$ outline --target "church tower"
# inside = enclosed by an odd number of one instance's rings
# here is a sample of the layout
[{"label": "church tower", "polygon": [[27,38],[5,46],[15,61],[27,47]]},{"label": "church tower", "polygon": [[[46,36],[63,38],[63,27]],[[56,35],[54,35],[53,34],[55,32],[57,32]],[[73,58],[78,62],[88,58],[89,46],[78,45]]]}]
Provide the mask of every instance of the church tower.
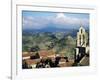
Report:
[{"label": "church tower", "polygon": [[79,32],[77,32],[77,47],[86,47],[86,34],[85,29],[81,26],[80,25]]},{"label": "church tower", "polygon": [[81,25],[78,32],[77,33],[76,47],[75,56],[75,61],[79,62],[81,59],[86,53],[86,42],[87,44],[86,36],[86,32],[84,28],[81,26],[83,25]]}]

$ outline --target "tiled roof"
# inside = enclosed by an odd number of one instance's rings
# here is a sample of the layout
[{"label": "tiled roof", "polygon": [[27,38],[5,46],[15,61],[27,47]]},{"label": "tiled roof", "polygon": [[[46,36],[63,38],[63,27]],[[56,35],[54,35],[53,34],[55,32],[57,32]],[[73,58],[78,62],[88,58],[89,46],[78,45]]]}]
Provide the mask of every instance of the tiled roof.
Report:
[{"label": "tiled roof", "polygon": [[55,55],[55,53],[51,50],[46,51],[48,50],[43,50],[39,51],[40,58],[41,57],[48,57],[52,55]]},{"label": "tiled roof", "polygon": [[60,62],[66,62],[66,60],[64,59],[60,59]]},{"label": "tiled roof", "polygon": [[89,57],[85,56],[84,56],[80,62],[81,65],[85,66],[89,65]]},{"label": "tiled roof", "polygon": [[61,67],[68,67],[73,66],[71,65],[75,62],[72,60],[68,62],[65,62],[58,65]]},{"label": "tiled roof", "polygon": [[32,53],[34,52],[23,52],[22,55],[22,57],[26,57],[36,55]]},{"label": "tiled roof", "polygon": [[33,59],[29,59],[25,61],[27,62],[26,63],[29,65],[36,64],[38,62],[40,62],[40,59],[36,59],[32,60]]}]

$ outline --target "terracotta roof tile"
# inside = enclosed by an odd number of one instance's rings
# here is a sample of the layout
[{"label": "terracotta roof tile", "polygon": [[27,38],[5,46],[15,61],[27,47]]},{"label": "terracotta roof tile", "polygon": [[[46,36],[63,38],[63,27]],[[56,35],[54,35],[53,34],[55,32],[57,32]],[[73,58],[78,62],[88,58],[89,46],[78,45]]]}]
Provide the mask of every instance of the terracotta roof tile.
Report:
[{"label": "terracotta roof tile", "polygon": [[27,62],[26,63],[29,65],[35,64],[41,60],[39,59],[35,59],[33,60],[29,59],[25,61]]},{"label": "terracotta roof tile", "polygon": [[35,55],[35,52],[33,55],[33,52],[26,52],[28,53],[24,52],[22,53],[22,57],[26,57]]}]

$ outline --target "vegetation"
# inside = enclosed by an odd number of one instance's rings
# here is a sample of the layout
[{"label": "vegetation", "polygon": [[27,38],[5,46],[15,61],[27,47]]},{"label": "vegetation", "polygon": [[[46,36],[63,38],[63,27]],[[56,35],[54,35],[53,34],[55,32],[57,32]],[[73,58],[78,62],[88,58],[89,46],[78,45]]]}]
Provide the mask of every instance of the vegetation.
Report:
[{"label": "vegetation", "polygon": [[48,50],[53,49],[55,50],[57,54],[64,54],[64,55],[69,57],[70,58],[74,58],[74,54],[73,56],[76,42],[76,37],[72,37],[72,35],[70,34],[68,34],[64,32],[58,32],[60,33],[56,32],[40,32],[42,33],[36,32],[31,33],[25,32],[24,31],[22,38],[22,49],[23,53],[24,51],[28,52],[26,51],[32,51],[33,52],[38,51],[42,49]]}]

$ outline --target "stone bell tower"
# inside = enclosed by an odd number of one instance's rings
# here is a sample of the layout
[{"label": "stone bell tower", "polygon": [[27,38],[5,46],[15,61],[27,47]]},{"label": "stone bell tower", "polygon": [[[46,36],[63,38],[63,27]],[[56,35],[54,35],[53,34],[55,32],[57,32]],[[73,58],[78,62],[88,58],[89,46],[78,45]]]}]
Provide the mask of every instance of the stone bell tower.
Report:
[{"label": "stone bell tower", "polygon": [[86,42],[87,44],[86,39],[86,34],[85,29],[81,26],[83,25],[81,25],[78,32],[77,33],[76,47],[75,56],[75,61],[78,62],[79,62],[84,55],[85,55],[86,51]]}]

